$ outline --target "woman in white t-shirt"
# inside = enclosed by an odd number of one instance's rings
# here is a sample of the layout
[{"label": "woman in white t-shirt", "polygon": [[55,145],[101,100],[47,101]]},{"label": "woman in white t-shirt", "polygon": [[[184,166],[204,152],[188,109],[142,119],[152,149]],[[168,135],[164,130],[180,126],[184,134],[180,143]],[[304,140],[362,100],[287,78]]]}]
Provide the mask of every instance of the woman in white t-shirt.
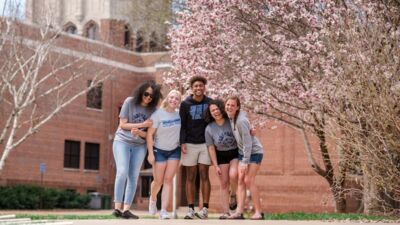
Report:
[{"label": "woman in white t-shirt", "polygon": [[148,129],[147,133],[148,161],[153,167],[154,180],[152,184],[149,202],[149,213],[153,215],[157,213],[156,201],[157,195],[162,185],[163,186],[162,195],[162,204],[160,214],[160,219],[168,219],[170,218],[166,210],[171,197],[172,181],[178,167],[181,153],[181,150],[179,144],[179,137],[181,125],[181,119],[178,110],[177,110],[181,102],[181,93],[176,90],[172,90],[163,101],[160,108],[156,112],[152,114],[151,119],[153,121],[153,125]]}]

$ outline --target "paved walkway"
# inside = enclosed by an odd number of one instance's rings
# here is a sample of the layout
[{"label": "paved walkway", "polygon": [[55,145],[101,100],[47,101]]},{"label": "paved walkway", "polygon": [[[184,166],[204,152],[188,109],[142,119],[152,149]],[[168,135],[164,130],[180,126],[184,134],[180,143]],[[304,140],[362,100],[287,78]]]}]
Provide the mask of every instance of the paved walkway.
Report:
[{"label": "paved walkway", "polygon": [[[195,224],[204,225],[255,225],[325,225],[357,225],[365,223],[373,225],[383,225],[400,224],[400,223],[371,222],[357,221],[291,221],[265,220],[261,221],[249,220],[224,220],[212,219],[204,220],[196,219],[192,220],[174,219],[169,220],[147,219],[149,216],[147,212],[143,211],[131,210],[140,217],[148,217],[145,219],[134,220],[116,219],[92,220],[63,220],[63,222],[71,223],[74,225],[125,225],[167,225],[171,224],[176,225],[197,225]],[[110,215],[113,210],[0,210],[0,215],[9,214],[25,214],[48,215]],[[181,218],[185,215],[185,211],[180,210],[177,217]],[[220,214],[210,214],[209,216],[216,219]]]},{"label": "paved walkway", "polygon": [[[266,220],[262,221],[244,220],[185,220],[181,219],[177,220],[169,220],[147,219],[141,219],[137,220],[78,220],[72,221],[74,225],[133,225],[131,224],[138,225],[193,225],[231,225],[356,225],[360,225],[361,221],[352,221],[354,222],[344,221],[327,222],[319,221],[276,221]],[[394,223],[372,222],[367,224],[376,225],[390,225]]]}]

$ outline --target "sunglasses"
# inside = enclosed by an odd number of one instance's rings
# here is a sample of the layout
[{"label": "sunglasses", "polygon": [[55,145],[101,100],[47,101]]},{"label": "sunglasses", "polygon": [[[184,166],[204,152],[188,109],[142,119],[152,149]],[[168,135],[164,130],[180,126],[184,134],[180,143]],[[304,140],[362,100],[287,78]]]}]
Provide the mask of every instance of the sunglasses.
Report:
[{"label": "sunglasses", "polygon": [[148,97],[153,98],[153,95],[147,92],[144,92],[143,95],[144,97]]}]

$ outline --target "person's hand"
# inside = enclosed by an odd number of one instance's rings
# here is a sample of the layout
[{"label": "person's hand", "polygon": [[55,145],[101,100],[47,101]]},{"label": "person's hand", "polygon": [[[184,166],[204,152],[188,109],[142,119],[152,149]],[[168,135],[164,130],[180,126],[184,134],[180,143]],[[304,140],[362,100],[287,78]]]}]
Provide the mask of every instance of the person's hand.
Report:
[{"label": "person's hand", "polygon": [[132,128],[131,130],[131,134],[134,136],[139,136],[139,134],[140,130],[137,128]]},{"label": "person's hand", "polygon": [[144,127],[150,127],[154,124],[153,123],[151,119],[148,119],[146,120],[142,123],[143,128]]},{"label": "person's hand", "polygon": [[222,173],[220,167],[217,165],[214,166],[214,167],[217,175],[220,176],[221,176]]},{"label": "person's hand", "polygon": [[186,144],[181,144],[181,152],[184,154],[186,154],[187,150],[186,148]]},{"label": "person's hand", "polygon": [[155,159],[154,154],[148,154],[148,155],[147,159],[149,163],[153,166],[154,166]]},{"label": "person's hand", "polygon": [[243,174],[246,174],[248,169],[248,164],[240,163],[239,166],[239,172]]},{"label": "person's hand", "polygon": [[251,136],[256,136],[257,132],[257,129],[255,128],[251,128],[250,131]]}]

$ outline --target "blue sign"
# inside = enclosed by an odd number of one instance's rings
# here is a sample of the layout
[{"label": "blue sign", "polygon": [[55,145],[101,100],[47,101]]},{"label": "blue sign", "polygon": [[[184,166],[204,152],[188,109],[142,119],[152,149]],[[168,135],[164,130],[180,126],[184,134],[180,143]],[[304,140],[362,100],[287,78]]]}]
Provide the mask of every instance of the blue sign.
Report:
[{"label": "blue sign", "polygon": [[46,167],[45,163],[40,163],[40,173],[43,173],[41,174],[45,173]]}]

